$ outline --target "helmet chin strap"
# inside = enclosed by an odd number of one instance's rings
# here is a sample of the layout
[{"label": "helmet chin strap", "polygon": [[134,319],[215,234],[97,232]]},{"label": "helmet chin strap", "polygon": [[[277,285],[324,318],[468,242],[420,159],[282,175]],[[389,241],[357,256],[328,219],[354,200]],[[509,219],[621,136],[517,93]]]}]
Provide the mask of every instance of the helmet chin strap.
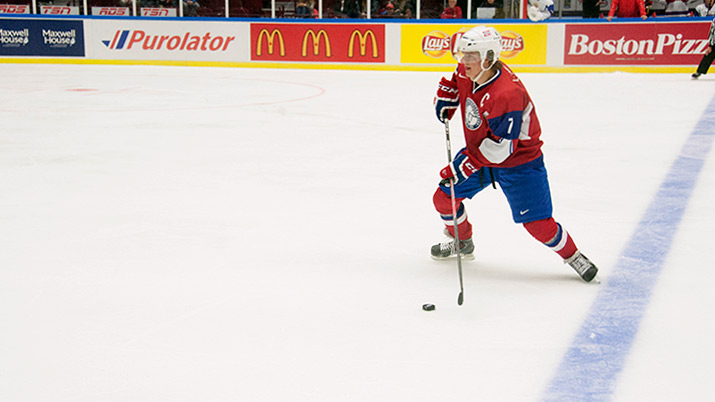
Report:
[{"label": "helmet chin strap", "polygon": [[478,82],[478,81],[485,72],[488,71],[495,65],[496,61],[497,60],[493,60],[491,64],[485,69],[483,64],[489,60],[484,59],[480,65],[481,69],[480,73],[473,79],[473,82]]}]

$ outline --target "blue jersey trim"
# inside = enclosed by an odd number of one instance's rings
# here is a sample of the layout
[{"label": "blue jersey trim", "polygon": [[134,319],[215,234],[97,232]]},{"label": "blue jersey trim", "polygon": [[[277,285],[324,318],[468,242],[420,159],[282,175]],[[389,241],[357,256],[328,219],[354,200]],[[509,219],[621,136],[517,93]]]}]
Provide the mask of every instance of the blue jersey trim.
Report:
[{"label": "blue jersey trim", "polygon": [[492,130],[493,134],[499,137],[511,140],[518,139],[521,131],[521,127],[523,111],[519,110],[520,111],[512,111],[496,117],[488,119],[490,129]]}]

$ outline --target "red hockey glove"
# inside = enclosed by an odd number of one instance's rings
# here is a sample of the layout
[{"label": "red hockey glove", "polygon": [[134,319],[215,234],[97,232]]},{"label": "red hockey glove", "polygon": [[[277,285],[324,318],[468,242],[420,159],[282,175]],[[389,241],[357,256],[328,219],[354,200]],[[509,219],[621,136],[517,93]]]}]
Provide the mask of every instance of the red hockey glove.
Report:
[{"label": "red hockey glove", "polygon": [[452,162],[440,171],[440,175],[443,179],[441,184],[446,185],[449,181],[450,178],[454,178],[454,183],[455,185],[466,180],[472,174],[480,169],[479,165],[473,162],[473,158],[470,158],[465,148],[459,151]]},{"label": "red hockey glove", "polygon": [[456,82],[448,80],[443,77],[438,86],[438,90],[434,100],[434,105],[438,119],[442,122],[451,119],[459,105],[459,99],[458,90]]}]

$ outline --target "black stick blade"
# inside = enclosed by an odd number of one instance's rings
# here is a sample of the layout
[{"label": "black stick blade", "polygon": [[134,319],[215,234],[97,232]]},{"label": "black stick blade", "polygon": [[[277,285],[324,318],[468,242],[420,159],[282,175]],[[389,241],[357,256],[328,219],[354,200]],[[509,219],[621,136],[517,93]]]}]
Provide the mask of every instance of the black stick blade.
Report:
[{"label": "black stick blade", "polygon": [[463,292],[460,292],[458,298],[457,302],[460,307],[463,303]]}]

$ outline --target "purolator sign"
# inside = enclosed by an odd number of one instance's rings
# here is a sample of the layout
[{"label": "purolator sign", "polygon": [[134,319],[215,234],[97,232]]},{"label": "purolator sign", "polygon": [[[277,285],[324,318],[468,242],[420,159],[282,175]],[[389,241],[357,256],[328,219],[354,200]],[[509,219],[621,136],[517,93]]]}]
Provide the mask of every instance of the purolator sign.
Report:
[{"label": "purolator sign", "polygon": [[384,25],[376,24],[251,24],[251,60],[277,61],[336,62],[360,62],[385,63],[385,32]]},{"label": "purolator sign", "polygon": [[624,24],[612,25],[604,24],[566,25],[565,32],[564,65],[697,65],[707,47],[707,34],[710,24],[706,22],[650,24]]}]

